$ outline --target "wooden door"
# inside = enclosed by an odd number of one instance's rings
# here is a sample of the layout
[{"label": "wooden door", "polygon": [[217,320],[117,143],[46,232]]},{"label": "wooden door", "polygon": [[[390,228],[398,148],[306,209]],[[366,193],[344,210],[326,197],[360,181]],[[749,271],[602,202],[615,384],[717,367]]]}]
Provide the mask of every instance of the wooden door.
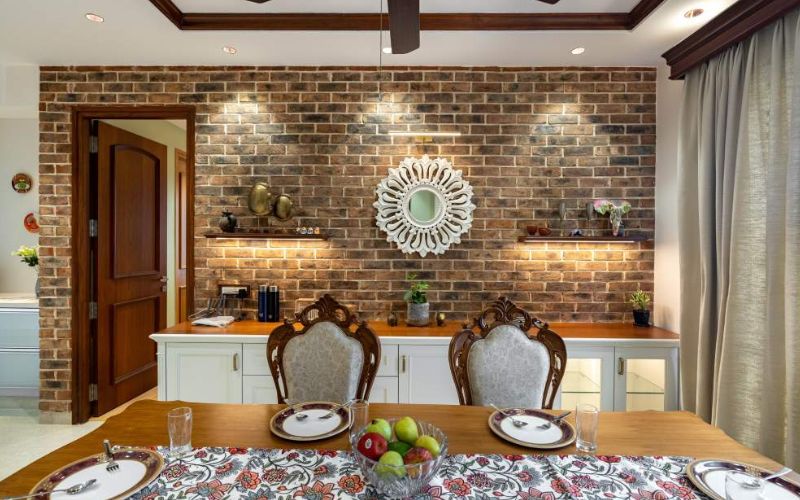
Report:
[{"label": "wooden door", "polygon": [[96,217],[98,229],[96,241],[97,263],[97,289],[96,358],[98,397],[95,414],[102,414],[154,387],[157,381],[156,345],[148,336],[166,327],[167,225],[167,150],[165,146],[101,122],[97,131],[98,136]]},{"label": "wooden door", "polygon": [[188,206],[188,185],[186,155],[185,151],[175,150],[175,198],[176,220],[176,284],[176,304],[177,310],[176,319],[178,323],[188,321],[188,305],[186,279],[187,267],[187,248],[188,240],[187,236]]}]

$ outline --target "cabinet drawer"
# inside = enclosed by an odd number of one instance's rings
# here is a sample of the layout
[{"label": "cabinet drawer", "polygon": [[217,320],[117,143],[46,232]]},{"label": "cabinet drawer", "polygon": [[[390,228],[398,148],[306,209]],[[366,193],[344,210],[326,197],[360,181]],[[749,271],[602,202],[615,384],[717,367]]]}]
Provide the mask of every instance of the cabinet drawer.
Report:
[{"label": "cabinet drawer", "polygon": [[271,376],[266,355],[266,344],[243,344],[243,374],[246,376],[267,375]]},{"label": "cabinet drawer", "polygon": [[276,404],[278,400],[273,378],[270,376],[243,376],[243,403],[248,404]]},{"label": "cabinet drawer", "polygon": [[381,359],[379,363],[377,374],[378,377],[389,376],[397,376],[399,372],[398,349],[397,345],[381,346]]},{"label": "cabinet drawer", "polygon": [[39,322],[38,309],[0,309],[0,348],[16,348],[39,349],[39,334],[38,336]]},{"label": "cabinet drawer", "polygon": [[37,394],[39,386],[39,355],[37,351],[33,350],[15,350],[13,351],[0,351],[0,394],[12,395]]}]

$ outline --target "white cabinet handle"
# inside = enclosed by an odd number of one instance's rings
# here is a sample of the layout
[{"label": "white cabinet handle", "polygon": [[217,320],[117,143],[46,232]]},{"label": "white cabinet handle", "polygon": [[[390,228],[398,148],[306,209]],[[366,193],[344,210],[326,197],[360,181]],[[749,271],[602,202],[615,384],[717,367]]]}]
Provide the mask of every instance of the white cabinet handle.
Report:
[{"label": "white cabinet handle", "polygon": [[620,357],[618,359],[618,365],[617,372],[619,375],[623,375],[625,371],[625,362],[624,358]]},{"label": "white cabinet handle", "polygon": [[401,358],[401,372],[404,373],[406,372],[406,355],[402,355]]},{"label": "white cabinet handle", "polygon": [[234,353],[233,358],[233,371],[235,372],[239,370],[239,355],[238,353]]}]

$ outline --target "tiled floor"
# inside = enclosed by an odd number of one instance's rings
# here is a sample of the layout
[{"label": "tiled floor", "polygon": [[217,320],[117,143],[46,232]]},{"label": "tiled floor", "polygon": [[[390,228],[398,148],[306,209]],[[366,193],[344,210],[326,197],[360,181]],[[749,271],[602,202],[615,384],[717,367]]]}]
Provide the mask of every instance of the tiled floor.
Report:
[{"label": "tiled floor", "polygon": [[[62,425],[40,424],[38,420],[38,400],[33,398],[0,397],[0,480],[50,452],[79,438],[101,426],[106,419],[118,413],[134,401],[132,401],[106,414],[79,425]],[[156,398],[156,389],[139,396],[136,400]]]}]

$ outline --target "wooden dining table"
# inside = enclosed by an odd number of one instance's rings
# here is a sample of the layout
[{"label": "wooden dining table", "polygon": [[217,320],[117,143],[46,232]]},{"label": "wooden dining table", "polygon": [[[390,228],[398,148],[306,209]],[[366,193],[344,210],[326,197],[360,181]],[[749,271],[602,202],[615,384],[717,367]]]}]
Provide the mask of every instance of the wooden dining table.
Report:
[{"label": "wooden dining table", "polygon": [[[17,495],[27,493],[39,480],[60,467],[87,456],[101,452],[104,438],[110,440],[113,444],[131,446],[168,445],[167,412],[176,407],[187,406],[193,409],[192,446],[209,446],[296,449],[345,450],[349,448],[347,432],[326,440],[305,443],[283,440],[269,431],[269,420],[285,405],[246,405],[140,401],[108,420],[96,430],[32,463],[0,482],[0,495]],[[604,412],[600,414],[597,455],[688,456],[698,458],[718,458],[742,461],[777,471],[780,465],[735,441],[719,429],[708,424],[690,412],[645,412]],[[488,426],[490,408],[443,405],[371,404],[369,408],[370,417],[386,418],[408,416],[436,425],[448,436],[450,454],[476,453],[485,454],[577,454],[574,445],[556,450],[534,450],[518,446],[501,439],[492,433]],[[567,418],[574,423],[574,414]]]}]

